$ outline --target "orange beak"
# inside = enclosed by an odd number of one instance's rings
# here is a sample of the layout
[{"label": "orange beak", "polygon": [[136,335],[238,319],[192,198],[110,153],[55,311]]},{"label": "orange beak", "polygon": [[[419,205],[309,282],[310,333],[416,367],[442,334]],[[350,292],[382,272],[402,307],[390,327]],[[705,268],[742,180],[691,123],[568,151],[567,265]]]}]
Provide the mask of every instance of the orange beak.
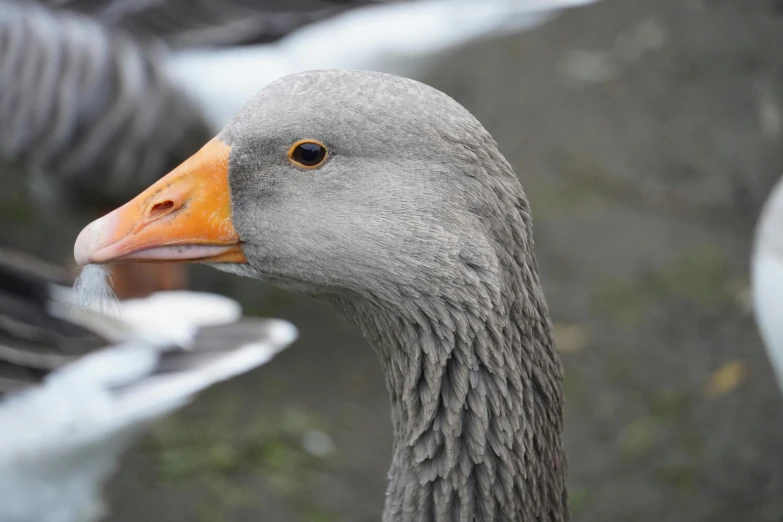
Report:
[{"label": "orange beak", "polygon": [[207,262],[246,263],[241,241],[232,223],[228,171],[229,146],[215,138],[195,154],[134,199],[84,228],[77,238],[74,248],[74,256],[77,264],[120,262]]}]

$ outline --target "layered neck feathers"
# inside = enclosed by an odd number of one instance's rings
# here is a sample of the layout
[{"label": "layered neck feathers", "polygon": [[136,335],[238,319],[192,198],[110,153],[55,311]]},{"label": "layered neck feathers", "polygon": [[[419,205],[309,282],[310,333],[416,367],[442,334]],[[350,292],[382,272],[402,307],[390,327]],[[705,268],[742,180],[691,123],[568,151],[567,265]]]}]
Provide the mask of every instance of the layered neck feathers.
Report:
[{"label": "layered neck feathers", "polygon": [[419,292],[394,303],[366,297],[331,299],[336,307],[357,324],[379,355],[390,395],[395,440],[383,522],[467,521],[562,522],[568,520],[565,459],[562,441],[562,369],[551,334],[551,326],[534,259],[527,204],[523,196],[516,201],[517,211],[492,232],[495,271],[466,259],[464,280],[435,295]]}]

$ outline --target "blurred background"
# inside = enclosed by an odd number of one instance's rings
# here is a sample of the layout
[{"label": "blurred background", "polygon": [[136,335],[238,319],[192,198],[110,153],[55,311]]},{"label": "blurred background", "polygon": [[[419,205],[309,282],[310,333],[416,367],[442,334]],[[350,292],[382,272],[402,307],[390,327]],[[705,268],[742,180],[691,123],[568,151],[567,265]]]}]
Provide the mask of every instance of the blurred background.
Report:
[{"label": "blurred background", "polygon": [[[766,195],[783,171],[783,2],[776,0],[606,0],[567,12],[546,25],[518,35],[473,44],[439,56],[422,79],[459,100],[489,129],[522,181],[533,207],[537,255],[565,368],[566,434],[573,519],[583,521],[783,521],[783,402],[751,316],[748,265],[754,223]],[[192,406],[158,425],[130,454],[110,488],[111,520],[360,522],[377,520],[382,509],[391,447],[391,429],[386,390],[375,355],[356,330],[328,308],[306,298],[203,267],[190,269],[191,287],[238,297],[247,314],[287,318],[299,327],[302,339],[267,366],[208,392]],[[74,238],[86,221],[65,214],[54,227],[29,200],[22,170],[7,165],[0,170],[0,241],[61,263],[69,258]]]}]

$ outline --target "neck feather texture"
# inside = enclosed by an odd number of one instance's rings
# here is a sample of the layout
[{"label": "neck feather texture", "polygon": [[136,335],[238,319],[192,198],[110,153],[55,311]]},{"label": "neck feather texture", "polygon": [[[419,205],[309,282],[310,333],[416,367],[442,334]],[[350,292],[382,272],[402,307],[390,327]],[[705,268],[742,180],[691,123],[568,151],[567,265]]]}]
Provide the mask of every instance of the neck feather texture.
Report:
[{"label": "neck feather texture", "polygon": [[[402,303],[389,303],[379,298],[342,298],[333,303],[357,324],[379,354],[390,392],[395,441],[383,522],[467,521],[562,522],[569,520],[565,479],[566,464],[562,442],[562,368],[552,339],[551,326],[534,259],[527,204],[523,195],[516,202],[519,213],[505,217],[505,224],[493,233],[497,269],[492,275],[467,261],[471,277],[465,279],[460,291],[429,295],[419,292]],[[513,250],[501,245],[517,245]]]}]

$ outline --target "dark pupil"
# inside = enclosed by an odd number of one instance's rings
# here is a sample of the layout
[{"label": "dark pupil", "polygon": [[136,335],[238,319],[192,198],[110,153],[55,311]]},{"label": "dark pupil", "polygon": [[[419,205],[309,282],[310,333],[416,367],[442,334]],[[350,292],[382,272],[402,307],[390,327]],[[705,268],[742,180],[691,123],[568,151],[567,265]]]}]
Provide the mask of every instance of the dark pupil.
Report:
[{"label": "dark pupil", "polygon": [[325,156],[326,152],[322,146],[314,143],[304,143],[297,146],[294,152],[294,159],[300,163],[307,166],[314,166],[321,162]]}]

